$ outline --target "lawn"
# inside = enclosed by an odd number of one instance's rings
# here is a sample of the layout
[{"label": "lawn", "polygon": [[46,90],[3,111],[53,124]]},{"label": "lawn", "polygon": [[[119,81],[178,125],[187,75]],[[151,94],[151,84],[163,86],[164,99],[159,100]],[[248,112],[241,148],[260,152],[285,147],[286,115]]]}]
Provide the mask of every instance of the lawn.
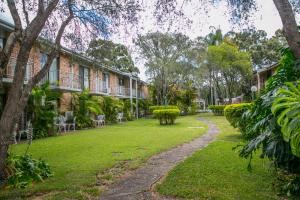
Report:
[{"label": "lawn", "polygon": [[[49,163],[53,170],[55,175],[47,180],[43,183],[38,183],[24,190],[8,190],[0,192],[0,199],[14,198],[20,196],[23,198],[36,194],[51,192],[48,199],[61,199],[65,198],[76,199],[84,199],[89,194],[97,195],[99,190],[95,187],[96,181],[96,175],[100,172],[112,167],[118,163],[129,163],[124,169],[137,167],[152,155],[193,139],[206,131],[207,126],[198,121],[196,116],[180,117],[176,124],[171,126],[160,126],[157,120],[149,119],[144,119],[113,125],[109,125],[104,128],[77,131],[66,135],[37,140],[32,143],[29,152],[35,158],[43,158]],[[12,146],[11,151],[18,154],[23,154],[27,146],[24,144]],[[202,125],[203,129],[188,128]]]},{"label": "lawn", "polygon": [[209,115],[203,115],[208,119],[216,123],[221,132],[216,141],[214,142],[204,149],[199,151],[174,168],[168,175],[162,184],[158,185],[156,189],[160,194],[191,199],[241,200],[257,200],[278,199],[272,187],[273,176],[270,170],[268,161],[257,158],[258,156],[252,161],[252,172],[247,171],[247,167],[248,161],[238,157],[238,153],[232,150],[232,148],[241,143],[240,133],[235,129],[231,127],[224,117],[220,117]]}]

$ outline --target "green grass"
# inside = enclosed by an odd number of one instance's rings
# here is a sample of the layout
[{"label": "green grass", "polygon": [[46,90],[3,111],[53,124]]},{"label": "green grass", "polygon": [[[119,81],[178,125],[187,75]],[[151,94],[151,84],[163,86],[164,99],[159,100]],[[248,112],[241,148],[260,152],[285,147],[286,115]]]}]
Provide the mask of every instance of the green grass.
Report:
[{"label": "green grass", "polygon": [[[66,198],[77,199],[84,198],[81,193],[97,193],[97,192],[86,189],[95,186],[97,174],[113,166],[122,161],[129,161],[127,168],[131,168],[136,167],[152,155],[180,144],[189,141],[205,132],[207,127],[202,123],[198,121],[196,116],[190,116],[186,117],[182,117],[177,120],[175,125],[169,126],[160,126],[157,120],[149,119],[141,119],[136,121],[113,125],[109,125],[102,129],[94,129],[78,131],[62,136],[48,138],[34,141],[31,146],[29,152],[34,158],[43,158],[49,163],[54,172],[54,177],[48,179],[43,183],[37,183],[24,190],[12,190],[0,191],[0,199],[7,198],[14,198],[18,196],[24,197],[38,193],[53,192],[52,199],[61,199]],[[24,153],[27,146],[23,144],[12,146],[11,150],[13,153],[20,154]],[[205,127],[202,129],[196,129],[187,127],[200,126]],[[53,191],[59,191],[58,195]]]},{"label": "green grass", "polygon": [[231,149],[239,144],[241,140],[239,132],[235,129],[231,127],[225,118],[211,115],[202,115],[215,123],[221,131],[216,141],[214,142],[204,149],[199,151],[174,168],[168,175],[162,184],[158,185],[156,188],[159,193],[166,195],[192,199],[240,200],[257,200],[278,199],[273,189],[272,184],[273,179],[271,170],[268,161],[256,157],[252,163],[252,173],[247,170],[248,161],[237,156],[239,154]]}]

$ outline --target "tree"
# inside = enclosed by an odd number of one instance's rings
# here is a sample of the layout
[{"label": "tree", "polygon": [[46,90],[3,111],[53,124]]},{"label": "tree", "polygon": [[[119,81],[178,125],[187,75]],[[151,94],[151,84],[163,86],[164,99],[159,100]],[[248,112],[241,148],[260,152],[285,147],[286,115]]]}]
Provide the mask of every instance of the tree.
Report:
[{"label": "tree", "polygon": [[[15,25],[14,31],[11,32],[3,49],[0,49],[0,66],[3,70],[6,68],[13,49],[18,45],[19,49],[16,60],[15,73],[11,87],[8,93],[8,98],[2,113],[0,121],[0,180],[5,180],[5,175],[4,170],[8,148],[11,142],[11,134],[14,124],[19,117],[27,103],[27,101],[32,89],[45,75],[49,70],[53,60],[58,54],[61,47],[61,40],[79,38],[78,42],[92,35],[108,36],[108,24],[117,25],[123,21],[128,21],[132,22],[136,19],[135,15],[140,6],[134,1],[123,1],[97,0],[93,1],[87,0],[78,1],[72,0],[51,0],[47,1],[41,0],[25,0],[21,1],[11,0],[6,0],[7,4]],[[48,41],[49,51],[47,62],[41,70],[24,85],[24,81],[27,64],[31,50],[39,37],[42,37]],[[86,31],[78,33],[75,29],[67,26],[73,26],[78,25],[84,26]]]},{"label": "tree", "polygon": [[111,41],[99,39],[97,40],[92,40],[89,45],[89,47],[87,51],[88,56],[89,56],[98,61],[109,67],[117,69],[122,71],[129,72],[135,72],[139,73],[139,68],[135,67],[132,58],[129,53],[127,47],[121,44],[116,44]]},{"label": "tree", "polygon": [[188,58],[188,54],[192,49],[192,43],[190,39],[186,36],[181,34],[165,34],[157,32],[153,33],[149,33],[144,36],[139,36],[136,43],[139,46],[141,55],[146,61],[145,65],[147,69],[146,73],[149,75],[155,89],[157,101],[158,104],[164,105],[168,104],[168,95],[171,91],[171,89],[174,85],[179,83],[190,75],[189,71],[193,66],[189,64]]},{"label": "tree", "polygon": [[207,58],[208,63],[212,66],[214,66],[216,70],[217,76],[222,81],[224,81],[226,88],[226,92],[228,96],[230,103],[234,95],[241,94],[241,87],[242,83],[246,81],[251,75],[252,67],[250,61],[250,57],[248,53],[239,51],[237,46],[227,40],[226,40],[218,46],[213,45],[208,47]]},{"label": "tree", "polygon": [[286,46],[286,41],[283,35],[281,30],[277,30],[272,38],[268,39],[266,31],[260,30],[251,29],[247,29],[240,32],[235,32],[231,31],[226,34],[226,37],[228,37],[238,46],[241,51],[245,51],[249,53],[251,57],[252,65],[253,63],[254,68],[258,69],[264,67],[262,66],[270,65],[279,61],[280,57],[280,49]]}]

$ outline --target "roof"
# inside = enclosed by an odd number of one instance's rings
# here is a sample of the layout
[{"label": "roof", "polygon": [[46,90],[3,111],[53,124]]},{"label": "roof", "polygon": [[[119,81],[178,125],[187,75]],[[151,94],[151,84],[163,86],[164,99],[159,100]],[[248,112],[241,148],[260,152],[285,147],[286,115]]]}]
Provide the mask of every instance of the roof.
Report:
[{"label": "roof", "polygon": [[277,67],[278,67],[279,63],[274,63],[272,64],[257,71],[257,73],[261,73],[267,71],[268,71]]}]

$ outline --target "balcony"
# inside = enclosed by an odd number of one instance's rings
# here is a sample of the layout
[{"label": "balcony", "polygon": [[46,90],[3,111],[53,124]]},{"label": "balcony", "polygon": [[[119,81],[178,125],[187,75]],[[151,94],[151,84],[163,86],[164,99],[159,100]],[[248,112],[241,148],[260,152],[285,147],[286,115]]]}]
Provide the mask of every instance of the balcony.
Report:
[{"label": "balcony", "polygon": [[92,86],[91,92],[92,94],[107,95],[111,93],[111,91],[109,87],[108,89],[106,82],[99,79],[94,80],[92,81],[94,88]]},{"label": "balcony", "polygon": [[[16,62],[16,58],[11,58],[3,76],[2,81],[8,83],[12,83],[13,81],[15,70]],[[24,83],[26,84],[34,75],[33,67],[33,63],[32,61],[28,61],[26,68]]]}]

